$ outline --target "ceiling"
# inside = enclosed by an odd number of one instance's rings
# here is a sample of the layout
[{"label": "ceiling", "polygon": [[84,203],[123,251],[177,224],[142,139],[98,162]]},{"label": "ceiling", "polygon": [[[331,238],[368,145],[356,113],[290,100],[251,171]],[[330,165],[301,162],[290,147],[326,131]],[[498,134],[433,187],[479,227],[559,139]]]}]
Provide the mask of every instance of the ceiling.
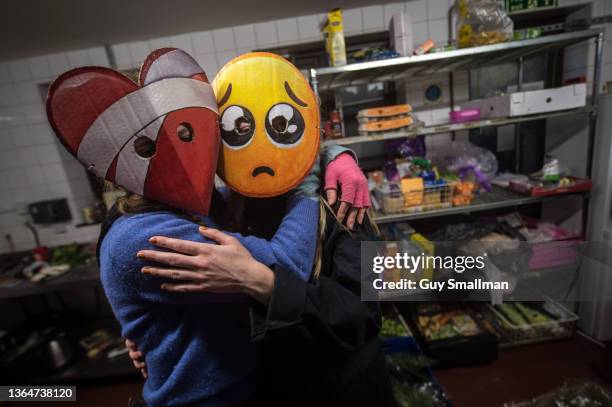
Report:
[{"label": "ceiling", "polygon": [[[325,12],[333,6],[327,0],[271,0],[265,1],[229,0],[45,0],[8,0],[3,3],[0,18],[0,61],[75,49],[139,40],[250,23]],[[383,0],[334,0],[333,7],[351,8],[379,3],[390,2]]]}]

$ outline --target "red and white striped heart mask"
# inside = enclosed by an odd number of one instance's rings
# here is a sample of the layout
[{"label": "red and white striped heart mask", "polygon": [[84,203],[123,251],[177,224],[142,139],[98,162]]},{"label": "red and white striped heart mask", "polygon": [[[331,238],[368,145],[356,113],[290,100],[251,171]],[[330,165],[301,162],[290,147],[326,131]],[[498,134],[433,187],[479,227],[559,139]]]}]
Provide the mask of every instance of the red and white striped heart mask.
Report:
[{"label": "red and white striped heart mask", "polygon": [[74,69],[63,74],[52,83],[47,96],[47,113],[50,124],[67,150],[96,175],[144,197],[179,208],[205,215],[209,210],[220,143],[217,103],[213,91],[203,70],[186,52],[172,48],[164,48],[151,53],[143,63],[138,84],[117,71],[100,67],[86,67]]}]

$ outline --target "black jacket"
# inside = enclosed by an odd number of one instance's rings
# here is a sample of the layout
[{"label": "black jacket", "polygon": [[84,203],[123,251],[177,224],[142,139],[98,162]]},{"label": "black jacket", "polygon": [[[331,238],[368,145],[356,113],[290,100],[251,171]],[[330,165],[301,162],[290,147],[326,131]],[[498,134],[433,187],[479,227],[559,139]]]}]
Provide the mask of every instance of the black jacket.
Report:
[{"label": "black jacket", "polygon": [[381,321],[380,308],[378,302],[361,302],[360,254],[362,240],[373,240],[373,233],[363,226],[354,233],[348,233],[329,213],[327,231],[323,249],[323,264],[320,276],[305,282],[293,274],[281,268],[275,268],[275,286],[270,302],[266,308],[256,305],[251,307],[251,325],[253,338],[261,343],[262,350],[260,367],[257,371],[257,389],[253,402],[289,405],[372,405],[381,406],[394,405],[394,399],[378,337]]}]

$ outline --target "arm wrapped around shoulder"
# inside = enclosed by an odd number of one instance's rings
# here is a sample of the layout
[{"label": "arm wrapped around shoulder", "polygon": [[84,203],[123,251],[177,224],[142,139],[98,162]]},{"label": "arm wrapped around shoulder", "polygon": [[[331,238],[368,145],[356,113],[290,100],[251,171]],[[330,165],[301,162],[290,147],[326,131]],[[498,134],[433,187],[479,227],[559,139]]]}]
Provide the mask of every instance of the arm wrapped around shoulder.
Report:
[{"label": "arm wrapped around shoulder", "polygon": [[168,280],[142,273],[142,268],[146,266],[155,266],[156,262],[141,260],[137,254],[143,250],[159,250],[150,241],[151,237],[159,235],[203,243],[211,243],[198,232],[199,225],[172,213],[152,212],[122,217],[117,219],[105,237],[100,247],[100,263],[102,284],[108,296],[127,296],[148,302],[177,304],[192,303],[225,302],[247,301],[247,297],[239,294],[193,293],[179,293],[162,290],[161,285]]}]

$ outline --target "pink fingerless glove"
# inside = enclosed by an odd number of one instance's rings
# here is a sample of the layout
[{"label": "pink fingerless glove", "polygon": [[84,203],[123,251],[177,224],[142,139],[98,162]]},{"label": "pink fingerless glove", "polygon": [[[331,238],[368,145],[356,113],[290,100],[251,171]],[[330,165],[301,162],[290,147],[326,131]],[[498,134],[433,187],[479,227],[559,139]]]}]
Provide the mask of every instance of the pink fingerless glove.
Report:
[{"label": "pink fingerless glove", "polygon": [[346,202],[357,208],[366,208],[371,206],[367,180],[354,158],[350,153],[342,153],[330,162],[326,168],[325,179],[325,190],[332,189],[340,189],[340,201]]}]

